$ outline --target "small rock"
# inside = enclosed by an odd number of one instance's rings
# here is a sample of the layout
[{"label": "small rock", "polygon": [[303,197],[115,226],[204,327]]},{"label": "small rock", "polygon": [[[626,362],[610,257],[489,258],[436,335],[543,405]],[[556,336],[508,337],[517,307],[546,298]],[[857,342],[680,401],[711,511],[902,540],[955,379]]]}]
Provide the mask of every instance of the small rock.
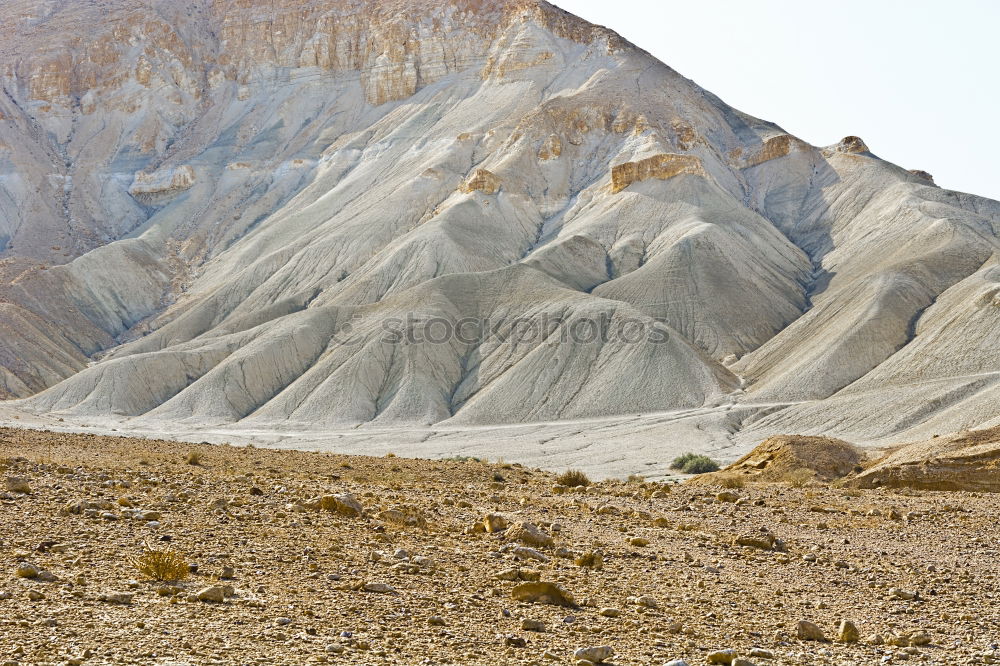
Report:
[{"label": "small rock", "polygon": [[513,540],[519,541],[529,546],[546,547],[553,545],[553,538],[544,532],[534,524],[522,522],[517,523],[510,527],[506,533],[507,537]]},{"label": "small rock", "polygon": [[115,604],[128,605],[132,603],[133,596],[131,593],[117,592],[112,593],[104,593],[99,596],[99,600],[106,603],[111,603]]},{"label": "small rock", "polygon": [[21,578],[32,579],[37,578],[42,570],[35,565],[30,563],[22,563],[18,565],[15,573],[17,577]]},{"label": "small rock", "polygon": [[525,631],[544,632],[546,628],[544,622],[535,619],[523,618],[520,625],[521,629]]},{"label": "small rock", "polygon": [[775,536],[767,532],[757,532],[755,533],[748,533],[737,536],[734,540],[734,545],[756,548],[762,550],[772,550],[776,542]]},{"label": "small rock", "polygon": [[367,592],[382,594],[396,594],[395,588],[388,584],[384,583],[364,583],[363,590]]},{"label": "small rock", "polygon": [[515,567],[501,571],[493,576],[494,580],[507,581],[513,581],[520,580],[520,569]]},{"label": "small rock", "polygon": [[343,493],[341,494],[321,496],[317,506],[322,510],[341,514],[350,517],[358,517],[364,514],[363,505],[350,493]]},{"label": "small rock", "polygon": [[630,539],[629,540],[629,544],[636,547],[644,547],[649,545],[649,540],[645,538],[639,537],[635,537]]},{"label": "small rock", "polygon": [[720,502],[731,503],[737,502],[740,498],[739,494],[729,491],[721,491],[716,496],[716,500]]},{"label": "small rock", "polygon": [[507,646],[518,648],[523,648],[527,646],[527,641],[523,637],[513,636],[506,636],[503,643]]},{"label": "small rock", "polygon": [[889,591],[889,597],[900,600],[908,601],[917,599],[920,596],[917,592],[905,590],[900,588],[891,588]]},{"label": "small rock", "polygon": [[8,492],[23,494],[31,494],[31,488],[29,479],[23,477],[13,476],[5,478],[5,487]]},{"label": "small rock", "polygon": [[706,659],[709,664],[718,664],[730,666],[737,657],[737,652],[733,649],[724,649],[711,652],[707,655]]},{"label": "small rock", "polygon": [[820,627],[813,623],[803,620],[797,623],[796,630],[796,635],[800,640],[819,641],[825,641],[827,640]]},{"label": "small rock", "polygon": [[495,513],[486,515],[483,522],[486,532],[493,533],[504,531],[509,525],[509,521],[503,516]]},{"label": "small rock", "polygon": [[196,594],[197,600],[208,603],[223,603],[225,599],[225,590],[224,586],[218,585],[214,585],[202,589]]},{"label": "small rock", "polygon": [[513,548],[512,555],[521,559],[530,559],[545,563],[549,562],[550,558],[537,550],[536,549],[524,546]]},{"label": "small rock", "polygon": [[669,662],[667,662],[666,666],[688,666],[687,662],[683,660],[673,660]]},{"label": "small rock", "polygon": [[570,594],[557,584],[546,582],[526,582],[515,587],[512,591],[512,596],[515,600],[528,602],[571,607],[577,607],[576,603]]},{"label": "small rock", "polygon": [[599,615],[610,618],[616,618],[620,616],[621,612],[620,610],[613,608],[604,608],[599,611]]},{"label": "small rock", "polygon": [[856,625],[851,620],[842,620],[838,628],[838,641],[847,643],[860,641],[860,634]]},{"label": "small rock", "polygon": [[641,595],[643,596],[629,597],[627,599],[628,603],[654,609],[658,608],[658,602],[654,597],[647,595]]},{"label": "small rock", "polygon": [[614,654],[614,650],[609,646],[598,646],[594,647],[580,648],[574,652],[574,657],[579,660],[585,660],[595,664],[602,663]]},{"label": "small rock", "polygon": [[428,618],[427,622],[429,626],[442,626],[440,627],[446,626],[445,620],[440,616],[435,615]]},{"label": "small rock", "polygon": [[27,592],[27,598],[31,601],[39,601],[45,599],[45,594],[37,590],[32,589]]},{"label": "small rock", "polygon": [[754,648],[749,651],[749,656],[762,659],[774,659],[774,653],[769,650],[761,648]]}]

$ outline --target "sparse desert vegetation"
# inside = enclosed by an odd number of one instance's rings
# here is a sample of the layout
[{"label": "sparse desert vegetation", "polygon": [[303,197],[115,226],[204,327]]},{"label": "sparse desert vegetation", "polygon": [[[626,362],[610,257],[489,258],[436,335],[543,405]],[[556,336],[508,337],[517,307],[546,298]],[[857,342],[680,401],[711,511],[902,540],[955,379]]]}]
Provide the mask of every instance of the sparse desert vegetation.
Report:
[{"label": "sparse desert vegetation", "polygon": [[693,453],[686,453],[675,458],[671,464],[671,469],[677,470],[686,474],[704,474],[718,471],[720,468],[717,462],[707,456]]},{"label": "sparse desert vegetation", "polygon": [[181,581],[187,578],[189,574],[189,565],[182,555],[171,549],[152,546],[147,543],[141,554],[129,560],[138,572],[146,579],[163,582],[174,582]]},{"label": "sparse desert vegetation", "polygon": [[581,487],[586,487],[591,485],[591,481],[583,471],[571,469],[564,472],[556,478],[556,482],[561,485],[572,488]]},{"label": "sparse desert vegetation", "polygon": [[[794,443],[761,445],[753,464],[693,477],[689,483],[665,485],[636,478],[567,485],[570,478],[509,463],[375,458],[0,429],[0,565],[0,664],[297,663],[412,664],[580,664],[579,654],[619,665],[662,664],[681,658],[690,666],[737,662],[765,665],[896,663],[905,660],[931,664],[995,663],[1000,610],[988,601],[999,595],[1000,498],[995,494],[836,486],[819,475],[802,489],[783,482],[788,466],[770,483],[753,480],[793,458]],[[188,453],[199,452],[201,465],[188,465]]]}]

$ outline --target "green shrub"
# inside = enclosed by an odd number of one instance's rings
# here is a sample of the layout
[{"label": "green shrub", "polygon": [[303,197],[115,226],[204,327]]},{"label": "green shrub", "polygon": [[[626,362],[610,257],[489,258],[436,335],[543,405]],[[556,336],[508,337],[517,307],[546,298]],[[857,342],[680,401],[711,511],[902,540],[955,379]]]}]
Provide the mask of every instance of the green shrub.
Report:
[{"label": "green shrub", "polygon": [[671,469],[678,470],[688,474],[703,474],[718,471],[720,468],[716,462],[707,456],[695,454],[689,452],[675,458],[671,465]]}]

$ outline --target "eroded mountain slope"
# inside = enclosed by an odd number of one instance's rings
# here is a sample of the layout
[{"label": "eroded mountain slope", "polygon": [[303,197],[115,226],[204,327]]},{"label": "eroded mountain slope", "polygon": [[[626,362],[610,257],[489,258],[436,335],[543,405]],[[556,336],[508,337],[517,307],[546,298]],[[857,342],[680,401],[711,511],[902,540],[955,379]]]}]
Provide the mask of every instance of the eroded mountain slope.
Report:
[{"label": "eroded mountain slope", "polygon": [[[851,408],[882,428],[910,427],[947,407],[949,389],[928,389],[923,413],[906,421],[865,408],[874,396],[905,392],[930,372],[943,383],[998,370],[991,354],[958,353],[966,337],[985,342],[997,335],[989,264],[999,245],[1000,204],[938,189],[927,176],[881,161],[856,136],[822,150],[741,113],[612,33],[536,0],[0,3],[17,36],[0,47],[0,325],[18,333],[0,339],[0,389],[33,410],[257,427],[516,422],[676,409],[735,401],[823,401],[866,395]],[[400,343],[386,332],[488,322],[489,333]],[[576,324],[597,327],[595,339],[547,333],[524,339],[524,322],[557,322],[560,332]],[[811,403],[768,418],[800,418],[828,403]],[[801,428],[831,423],[815,413],[801,418]],[[623,324],[642,330],[640,337],[622,341]],[[962,359],[926,366],[929,353]]]}]

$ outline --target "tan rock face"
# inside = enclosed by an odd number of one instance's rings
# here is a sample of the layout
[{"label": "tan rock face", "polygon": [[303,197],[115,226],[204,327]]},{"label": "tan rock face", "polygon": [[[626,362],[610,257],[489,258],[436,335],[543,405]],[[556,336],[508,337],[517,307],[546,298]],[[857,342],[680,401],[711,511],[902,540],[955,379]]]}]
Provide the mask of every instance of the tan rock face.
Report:
[{"label": "tan rock face", "polygon": [[468,193],[478,191],[488,195],[496,194],[500,190],[502,183],[499,177],[485,169],[476,169],[470,178],[464,182],[461,188],[461,192]]},{"label": "tan rock face", "polygon": [[635,182],[640,182],[652,179],[667,180],[682,174],[689,174],[702,176],[706,175],[699,158],[693,155],[673,154],[661,154],[635,162],[628,162],[612,167],[612,193],[618,193],[626,189]]},{"label": "tan rock face", "polygon": [[541,148],[538,155],[539,159],[544,161],[558,159],[562,153],[562,141],[558,135],[553,134],[546,139]]},{"label": "tan rock face", "polygon": [[939,490],[985,492],[1000,492],[1000,427],[968,432],[933,439],[904,446],[882,458],[849,483],[853,486],[863,488],[888,487],[907,487],[928,490]]},{"label": "tan rock face", "polygon": [[757,152],[742,162],[741,167],[747,168],[761,164],[787,155],[796,149],[801,149],[805,150],[809,149],[808,144],[790,135],[785,134],[769,138]]}]

